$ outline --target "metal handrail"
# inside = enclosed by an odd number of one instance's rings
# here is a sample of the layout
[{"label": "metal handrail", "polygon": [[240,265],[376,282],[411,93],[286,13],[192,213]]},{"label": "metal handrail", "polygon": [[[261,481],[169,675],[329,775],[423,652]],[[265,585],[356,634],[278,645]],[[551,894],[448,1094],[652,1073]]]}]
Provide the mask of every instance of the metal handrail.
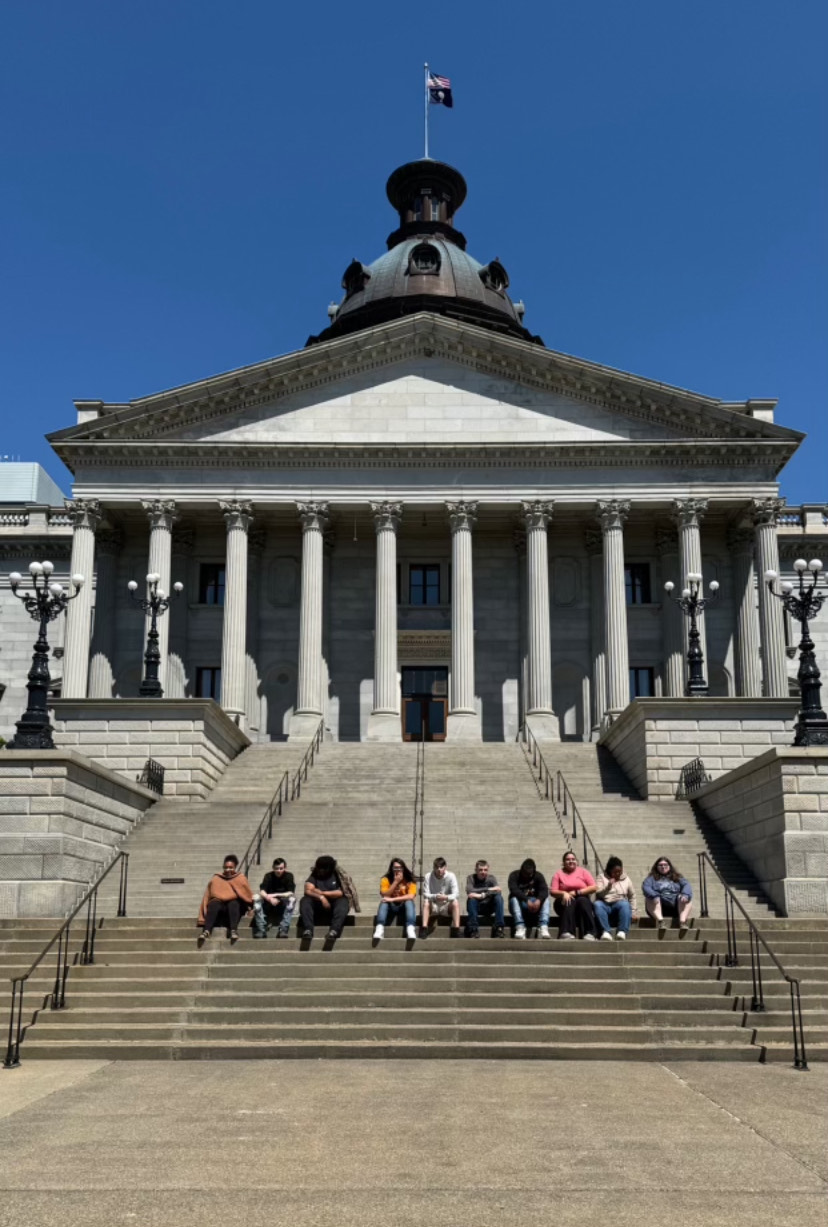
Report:
[{"label": "metal handrail", "polygon": [[[415,770],[415,788],[412,845],[412,871],[419,882],[423,882],[424,830],[425,763],[425,721],[422,721],[421,737],[417,745],[417,754]],[[419,873],[417,873],[417,864],[419,860]]]},{"label": "metal handrail", "polygon": [[310,743],[292,779],[291,786],[290,801],[301,796],[301,784],[307,781],[309,769],[313,766],[316,754],[320,752],[323,743],[324,731],[324,719],[321,719]]},{"label": "metal handrail", "polygon": [[759,946],[762,946],[778,971],[789,986],[794,1055],[794,1069],[808,1070],[802,1015],[800,981],[787,973],[768,943],[723,878],[707,853],[699,851],[700,913],[703,918],[709,916],[707,890],[706,867],[710,866],[724,889],[725,895],[725,915],[727,942],[726,967],[740,966],[736,938],[736,918],[734,908],[738,908],[748,926],[753,992],[750,1008],[752,1012],[765,1012],[765,1007]]},{"label": "metal handrail", "polygon": [[[581,816],[570,790],[561,771],[556,769],[554,779],[535,737],[528,725],[524,724],[521,730],[523,746],[531,749],[531,767],[537,772],[538,784],[544,787],[546,799],[551,801],[568,848],[574,852],[571,840],[582,844],[582,863],[588,866],[591,854],[595,876],[601,873],[603,864],[596,847]],[[571,813],[572,820],[570,833],[568,819]]]},{"label": "metal handrail", "polygon": [[[85,905],[87,909],[84,941],[75,962],[81,965],[93,964],[95,960],[95,937],[97,926],[97,896],[100,885],[116,865],[120,863],[120,875],[117,916],[126,916],[129,852],[119,851],[110,862],[24,973],[10,977],[12,988],[7,1051],[3,1064],[6,1069],[20,1067],[20,1047],[25,1037],[22,1021],[25,985],[29,978],[56,943],[58,943],[55,980],[52,990],[45,995],[40,1009],[45,1009],[48,1001],[50,1010],[63,1009],[66,1003],[66,985],[69,972],[69,945],[71,924]],[[32,1022],[40,1011],[36,1009]]]},{"label": "metal handrail", "polygon": [[675,796],[676,800],[688,799],[694,793],[699,790],[706,784],[712,781],[706,770],[703,761],[698,757],[691,760],[680,769],[679,779]]},{"label": "metal handrail", "polygon": [[274,818],[282,815],[284,804],[288,801],[289,773],[286,769],[281,778],[277,789],[270,801],[242,860],[241,872],[246,876],[252,862],[255,848],[255,864],[261,864],[261,851],[264,840],[272,838]]}]

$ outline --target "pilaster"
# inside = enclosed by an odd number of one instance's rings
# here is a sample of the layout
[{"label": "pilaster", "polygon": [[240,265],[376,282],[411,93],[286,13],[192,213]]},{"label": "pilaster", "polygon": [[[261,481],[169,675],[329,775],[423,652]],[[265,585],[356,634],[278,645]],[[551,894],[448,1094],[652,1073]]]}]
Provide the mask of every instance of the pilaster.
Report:
[{"label": "pilaster", "polygon": [[630,698],[629,665],[624,557],[623,526],[630,509],[630,502],[620,500],[608,500],[597,502],[596,516],[601,526],[603,541],[604,603],[605,645],[607,672],[607,715],[612,720],[627,707]]},{"label": "pilaster", "polygon": [[302,559],[297,700],[296,710],[290,721],[289,740],[309,740],[313,735],[322,717],[324,708],[322,691],[323,663],[322,655],[324,534],[329,522],[329,504],[321,500],[296,503],[302,529]]},{"label": "pilaster", "polygon": [[585,544],[589,560],[590,620],[591,680],[591,700],[592,740],[597,740],[603,725],[607,710],[607,694],[605,608],[603,570],[603,535],[599,528],[586,527],[584,531]]},{"label": "pilaster", "polygon": [[548,526],[552,518],[554,503],[538,500],[521,503],[521,512],[527,541],[527,627],[528,671],[527,721],[536,737],[546,740],[560,740],[558,721],[553,710],[552,699],[550,609],[548,548]]},{"label": "pilaster", "polygon": [[117,569],[118,559],[123,543],[123,534],[109,525],[101,525],[96,534],[97,561],[95,583],[95,601],[88,690],[90,698],[111,698],[114,690],[114,669]]},{"label": "pilaster", "polygon": [[736,635],[736,692],[739,697],[753,698],[762,696],[762,683],[759,641],[759,628],[754,559],[755,533],[749,529],[735,529],[728,534],[728,545],[733,562],[734,585],[737,602]]}]

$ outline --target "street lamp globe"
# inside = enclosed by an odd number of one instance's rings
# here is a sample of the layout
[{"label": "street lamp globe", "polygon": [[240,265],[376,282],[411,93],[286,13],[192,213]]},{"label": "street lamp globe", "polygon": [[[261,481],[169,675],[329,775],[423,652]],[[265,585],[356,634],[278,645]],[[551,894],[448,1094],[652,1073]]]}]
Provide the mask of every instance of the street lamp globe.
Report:
[{"label": "street lamp globe", "polygon": [[133,592],[137,591],[138,585],[136,581],[132,580],[129,581],[127,586],[129,591]]},{"label": "street lamp globe", "polygon": [[41,563],[43,573],[48,577],[53,573],[54,569],[54,564],[50,561],[43,561],[42,565]]},{"label": "street lamp globe", "polygon": [[808,566],[809,570],[815,574],[818,574],[823,568],[822,560],[814,559],[809,562]]},{"label": "street lamp globe", "polygon": [[712,593],[718,591],[720,586],[719,582],[714,580],[709,585],[709,589]]},{"label": "street lamp globe", "polygon": [[808,569],[808,565],[805,559],[799,558],[793,562],[793,569],[799,573],[804,573]]}]

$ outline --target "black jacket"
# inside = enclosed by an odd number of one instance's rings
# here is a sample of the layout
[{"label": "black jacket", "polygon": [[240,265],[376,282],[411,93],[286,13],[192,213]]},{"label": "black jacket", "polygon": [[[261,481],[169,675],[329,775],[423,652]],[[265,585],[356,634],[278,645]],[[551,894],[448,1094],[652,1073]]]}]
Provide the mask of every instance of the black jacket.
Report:
[{"label": "black jacket", "polygon": [[543,875],[537,869],[532,878],[524,881],[520,881],[520,869],[514,871],[509,875],[508,886],[510,898],[516,898],[521,904],[526,902],[533,897],[542,903],[549,895],[548,885]]}]

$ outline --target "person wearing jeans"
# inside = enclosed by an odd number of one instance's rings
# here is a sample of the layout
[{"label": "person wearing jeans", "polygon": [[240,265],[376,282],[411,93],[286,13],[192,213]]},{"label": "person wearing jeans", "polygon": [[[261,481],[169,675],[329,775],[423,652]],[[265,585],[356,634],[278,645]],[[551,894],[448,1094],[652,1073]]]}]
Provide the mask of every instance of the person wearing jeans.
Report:
[{"label": "person wearing jeans", "polygon": [[382,878],[380,885],[381,901],[378,908],[375,928],[373,937],[376,942],[384,937],[385,927],[389,920],[402,914],[405,926],[405,935],[408,940],[416,940],[416,909],[415,902],[417,887],[412,872],[401,858],[393,858],[389,865],[386,876]]},{"label": "person wearing jeans", "polygon": [[624,873],[623,864],[620,858],[614,856],[609,858],[603,874],[599,874],[597,881],[597,888],[593,901],[593,907],[601,932],[601,940],[612,940],[611,928],[616,927],[616,940],[625,940],[629,932],[631,920],[637,917],[637,906],[635,890],[629,877]]},{"label": "person wearing jeans", "polygon": [[266,874],[260,886],[260,893],[254,896],[253,937],[261,939],[267,938],[268,929],[276,927],[278,938],[288,938],[290,923],[296,907],[295,882],[293,874],[288,871],[284,858],[275,858],[271,871]]},{"label": "person wearing jeans", "polygon": [[492,917],[494,924],[494,938],[504,938],[504,908],[502,892],[496,877],[489,872],[488,861],[480,860],[476,863],[474,873],[468,876],[466,881],[467,907],[466,936],[470,938],[479,938],[480,912]]},{"label": "person wearing jeans", "polygon": [[549,925],[550,908],[551,904],[547,882],[543,875],[537,871],[534,859],[527,858],[518,870],[512,872],[508,879],[509,895],[509,904],[514,923],[514,938],[525,939],[527,928],[538,928],[540,937],[546,939],[550,938]]}]

